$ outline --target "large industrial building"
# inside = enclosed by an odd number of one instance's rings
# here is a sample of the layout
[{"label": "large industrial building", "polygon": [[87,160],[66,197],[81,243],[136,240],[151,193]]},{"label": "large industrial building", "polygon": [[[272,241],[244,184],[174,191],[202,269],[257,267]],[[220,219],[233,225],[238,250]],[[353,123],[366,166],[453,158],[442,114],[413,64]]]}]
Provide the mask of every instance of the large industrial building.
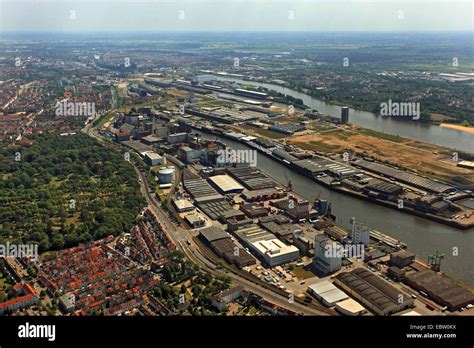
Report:
[{"label": "large industrial building", "polygon": [[332,163],[326,165],[327,172],[332,176],[338,179],[343,179],[352,177],[354,175],[358,174],[358,171],[354,170],[355,169],[347,165],[336,162],[330,162]]},{"label": "large industrial building", "polygon": [[392,200],[398,196],[403,193],[403,188],[399,185],[393,184],[389,182],[381,180],[376,179],[372,179],[368,185],[363,188],[364,193],[370,196],[377,197],[387,200]]},{"label": "large industrial building", "polygon": [[366,225],[355,220],[355,218],[351,218],[351,228],[349,232],[349,237],[350,237],[353,244],[362,244],[366,246],[370,245],[369,244],[370,236],[370,228]]},{"label": "large industrial building", "polygon": [[463,160],[465,161],[459,161],[457,164],[457,166],[464,168],[470,169],[474,169],[474,161],[467,161]]},{"label": "large industrial building", "polygon": [[205,144],[199,144],[189,143],[188,145],[180,147],[178,150],[178,158],[182,160],[186,163],[195,163],[199,162],[207,164],[217,164],[216,159],[218,156],[219,147],[216,143],[209,142]]},{"label": "large industrial building", "polygon": [[211,227],[200,230],[200,238],[219,256],[231,264],[235,264],[239,268],[252,265],[256,263],[256,260],[245,250],[237,246],[224,231],[216,227]]},{"label": "large industrial building", "polygon": [[170,144],[186,143],[189,142],[190,138],[189,134],[187,133],[178,133],[174,134],[169,134],[167,137],[167,142]]},{"label": "large industrial building", "polygon": [[276,157],[287,163],[291,163],[297,161],[299,159],[288,152],[284,150],[277,148],[276,148],[272,150],[272,154]]},{"label": "large industrial building", "polygon": [[392,266],[399,267],[397,268],[401,269],[409,265],[415,261],[415,254],[405,250],[400,250],[391,254],[390,255],[390,259],[389,264]]},{"label": "large industrial building", "polygon": [[251,202],[258,201],[258,202],[271,200],[278,199],[282,198],[286,196],[286,192],[280,191],[274,188],[270,188],[266,189],[262,189],[249,191],[250,190],[244,190],[242,193],[242,197],[247,201]]},{"label": "large industrial building", "polygon": [[144,161],[151,166],[155,166],[162,165],[166,164],[166,159],[162,156],[157,153],[152,151],[149,151],[144,153]]},{"label": "large industrial building", "polygon": [[316,157],[314,158],[308,159],[298,160],[294,162],[294,165],[298,167],[305,172],[314,176],[315,176],[321,173],[328,171],[328,169],[327,165],[334,163],[326,159],[320,157]]},{"label": "large industrial building", "polygon": [[364,314],[368,311],[361,305],[356,301],[350,298],[347,299],[339,302],[335,304],[335,307],[337,311],[344,315],[351,316],[356,316]]},{"label": "large industrial building", "polygon": [[271,204],[279,209],[284,210],[288,216],[289,216],[293,219],[298,220],[306,219],[312,216],[317,214],[317,211],[312,208],[308,200],[304,199],[291,195],[289,198],[271,202]]},{"label": "large industrial building", "polygon": [[248,97],[259,99],[263,99],[267,98],[268,94],[267,93],[244,89],[238,88],[234,90],[234,93]]},{"label": "large industrial building", "polygon": [[438,194],[443,193],[448,193],[456,190],[455,188],[445,184],[438,182],[432,180],[424,177],[401,170],[397,169],[381,164],[368,161],[362,159],[355,162],[354,161],[354,165],[377,174],[382,175],[388,178],[395,178],[396,180],[415,187],[425,190],[425,191]]},{"label": "large industrial building", "polygon": [[211,201],[199,203],[198,206],[203,212],[213,220],[218,220],[229,212],[234,210],[227,201],[223,200],[219,200],[221,201]]},{"label": "large industrial building", "polygon": [[339,289],[335,286],[329,281],[324,281],[314,284],[308,286],[308,292],[313,295],[325,305],[328,307],[334,306],[337,302],[348,299],[348,295]]},{"label": "large industrial building", "polygon": [[230,176],[223,174],[225,175],[217,175],[209,177],[209,181],[217,190],[223,194],[237,194],[243,191],[244,187],[242,186]]},{"label": "large industrial building", "polygon": [[224,200],[224,197],[220,194],[204,179],[188,171],[185,171],[183,177],[183,185],[187,192],[188,191],[194,200],[198,203]]},{"label": "large industrial building", "polygon": [[[342,263],[342,259],[340,255],[334,251],[341,246],[340,244],[331,240],[324,234],[320,234],[315,237],[314,249],[315,248],[313,260],[313,267],[320,273],[324,275],[330,274],[335,272],[341,269]],[[327,253],[327,251],[332,251],[334,252]]]},{"label": "large industrial building", "polygon": [[230,167],[226,169],[229,175],[233,177],[249,190],[256,190],[271,189],[275,187],[276,183],[264,174],[258,169],[254,167],[246,166],[240,167]]},{"label": "large industrial building", "polygon": [[249,225],[237,230],[235,233],[244,245],[250,249],[266,264],[271,267],[290,262],[299,258],[299,250],[295,246],[287,245],[279,240],[272,234],[255,225]]},{"label": "large industrial building", "polygon": [[300,228],[291,223],[289,218],[284,215],[270,215],[259,219],[259,225],[267,230],[282,240],[292,242],[294,232]]},{"label": "large industrial building", "polygon": [[363,304],[367,308],[379,315],[383,316],[390,315],[411,307],[414,305],[414,300],[411,296],[396,288],[373,273],[366,269],[361,268],[357,268],[352,271],[340,273],[335,277],[335,284],[355,299]]},{"label": "large industrial building", "polygon": [[413,288],[424,292],[436,302],[444,306],[446,306],[452,311],[457,310],[469,304],[474,304],[474,293],[465,288],[455,284],[449,279],[441,275],[430,269],[420,271],[405,276],[404,281]]},{"label": "large industrial building", "polygon": [[225,233],[222,229],[215,227],[209,227],[204,229],[200,230],[200,235],[203,240],[208,243],[211,243],[217,240],[226,239],[230,239],[229,235]]},{"label": "large industrial building", "polygon": [[174,199],[172,203],[173,203],[173,205],[178,212],[182,212],[191,211],[195,209],[194,205],[188,200],[186,199]]},{"label": "large industrial building", "polygon": [[184,218],[187,223],[194,229],[202,227],[205,225],[205,220],[201,219],[198,215],[194,214],[189,214],[184,217]]},{"label": "large industrial building", "polygon": [[244,204],[240,206],[240,210],[245,213],[245,215],[251,219],[255,219],[261,217],[267,216],[268,214],[268,209],[259,204],[255,203],[252,203],[248,204]]},{"label": "large industrial building", "polygon": [[217,122],[223,124],[233,124],[237,123],[246,122],[258,119],[258,115],[254,114],[251,114],[237,110],[232,110],[232,109],[216,107],[211,109],[201,108],[199,109],[195,108],[191,108],[186,111],[191,115]]},{"label": "large industrial building", "polygon": [[253,249],[257,251],[257,253],[263,256],[265,263],[272,267],[277,265],[284,264],[290,262],[299,258],[299,249],[292,245],[288,246],[275,237],[274,239],[268,240],[263,240],[253,243]]}]

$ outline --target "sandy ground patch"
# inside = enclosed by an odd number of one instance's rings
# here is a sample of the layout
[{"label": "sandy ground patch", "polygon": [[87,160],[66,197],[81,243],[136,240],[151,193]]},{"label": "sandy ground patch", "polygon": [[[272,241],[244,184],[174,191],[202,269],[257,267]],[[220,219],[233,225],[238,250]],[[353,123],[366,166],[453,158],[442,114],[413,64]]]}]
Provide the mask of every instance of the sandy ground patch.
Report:
[{"label": "sandy ground patch", "polygon": [[449,128],[469,133],[474,134],[474,127],[468,127],[460,125],[450,124],[445,123],[441,123],[440,126],[442,127]]}]

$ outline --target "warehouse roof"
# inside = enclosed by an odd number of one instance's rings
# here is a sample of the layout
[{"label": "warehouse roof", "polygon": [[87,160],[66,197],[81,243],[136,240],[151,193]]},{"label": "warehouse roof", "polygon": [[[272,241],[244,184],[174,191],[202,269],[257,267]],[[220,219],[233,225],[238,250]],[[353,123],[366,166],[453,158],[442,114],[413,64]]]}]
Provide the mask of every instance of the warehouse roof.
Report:
[{"label": "warehouse roof", "polygon": [[346,312],[353,314],[358,314],[366,310],[365,309],[361,304],[360,304],[356,301],[350,298],[347,299],[342,301],[336,304],[336,308],[340,309]]},{"label": "warehouse roof", "polygon": [[149,143],[153,143],[161,141],[161,138],[153,135],[149,135],[141,138],[143,142],[144,141]]},{"label": "warehouse roof", "polygon": [[435,181],[406,171],[401,170],[381,164],[367,161],[365,160],[359,160],[353,163],[355,165],[378,174],[382,174],[387,177],[392,177],[400,181],[413,186],[426,190],[430,192],[441,193],[452,191],[455,189],[453,187],[440,182]]},{"label": "warehouse roof", "polygon": [[189,214],[184,217],[189,223],[194,224],[192,223],[197,222],[204,221],[197,215],[193,214]]},{"label": "warehouse roof", "polygon": [[212,241],[211,245],[218,254],[223,256],[228,262],[236,264],[239,267],[241,267],[255,263],[255,259],[245,250],[241,248],[234,244],[230,238],[222,239]]},{"label": "warehouse roof", "polygon": [[219,200],[221,201],[210,201],[197,204],[199,208],[207,215],[213,220],[217,220],[227,213],[228,211],[233,210],[229,203],[228,202],[224,200]]},{"label": "warehouse roof", "polygon": [[340,273],[336,277],[340,282],[344,284],[380,310],[380,311],[384,311],[393,305],[400,305],[399,300],[399,295],[402,295],[403,302],[411,300],[411,297],[407,294],[397,289],[368,270],[361,268],[357,268],[352,271]]},{"label": "warehouse roof", "polygon": [[371,190],[376,191],[382,192],[390,194],[395,194],[401,190],[403,190],[401,186],[384,181],[380,180],[372,180],[366,187]]},{"label": "warehouse roof", "polygon": [[286,195],[286,193],[281,193],[277,190],[274,188],[264,188],[266,189],[250,190],[244,190],[242,194],[244,199],[248,201],[251,200],[264,197],[271,198],[277,197],[278,198],[284,195]]},{"label": "warehouse roof", "polygon": [[332,290],[336,288],[330,281],[321,281],[323,282],[316,283],[308,286],[308,288],[314,292],[314,293],[319,294],[327,291]]},{"label": "warehouse roof", "polygon": [[426,269],[406,276],[406,279],[411,283],[409,284],[418,289],[422,290],[440,302],[454,309],[469,303],[474,303],[474,293],[463,287],[461,287],[453,283],[447,278],[440,275],[430,269]]},{"label": "warehouse roof", "polygon": [[268,209],[256,203],[250,203],[248,204],[244,204],[240,206],[240,210],[242,210],[247,216],[252,217],[264,216],[268,214]]},{"label": "warehouse roof", "polygon": [[403,249],[392,253],[391,256],[402,258],[408,258],[415,257],[415,254],[409,251]]},{"label": "warehouse roof", "polygon": [[144,153],[145,156],[152,160],[158,160],[162,159],[162,156],[157,153],[153,151],[148,151]]},{"label": "warehouse roof", "polygon": [[200,230],[200,234],[206,239],[207,242],[217,241],[216,240],[227,238],[230,238],[222,229],[215,227],[211,227]]},{"label": "warehouse roof", "polygon": [[136,126],[126,123],[125,123],[120,127],[120,131],[122,132],[125,132],[130,133],[135,127]]},{"label": "warehouse roof", "polygon": [[294,162],[299,160],[299,159],[287,152],[283,150],[279,149],[275,149],[271,151],[273,152],[272,153],[277,156],[290,162]]},{"label": "warehouse roof", "polygon": [[178,210],[184,210],[193,209],[194,207],[194,206],[189,200],[185,199],[175,199],[173,202],[175,206]]},{"label": "warehouse roof", "polygon": [[327,171],[328,169],[327,165],[332,163],[331,161],[321,158],[314,158],[310,159],[306,159],[297,161],[294,164],[312,173],[317,173]]},{"label": "warehouse roof", "polygon": [[238,237],[243,239],[247,241],[249,243],[253,243],[262,240],[267,240],[274,239],[275,235],[265,230],[254,224],[238,229],[235,233]]},{"label": "warehouse roof", "polygon": [[209,179],[221,192],[225,193],[240,192],[244,190],[244,187],[242,186],[236,181],[231,177],[225,174],[221,175],[218,175],[210,177]]},{"label": "warehouse roof", "polygon": [[186,178],[185,176],[184,183],[184,187],[191,195],[197,202],[215,201],[218,200],[225,198],[217,192],[207,181],[201,178]]},{"label": "warehouse roof", "polygon": [[241,167],[231,167],[226,169],[229,174],[236,179],[250,190],[259,190],[269,188],[273,188],[278,185],[274,181],[264,174],[257,168],[248,166]]},{"label": "warehouse roof", "polygon": [[211,246],[221,254],[223,254],[229,252],[233,252],[236,246],[232,241],[230,238],[224,238],[220,239],[215,239],[211,241]]},{"label": "warehouse roof", "polygon": [[276,256],[299,251],[299,249],[292,245],[288,246],[279,240],[275,238],[270,240],[261,240],[253,243],[254,248],[258,250],[262,254],[268,254],[273,257],[277,257]]},{"label": "warehouse roof", "polygon": [[348,295],[341,290],[336,287],[329,281],[323,281],[318,283],[310,285],[308,289],[312,292],[319,298],[328,304],[331,305],[337,302],[348,298]]}]

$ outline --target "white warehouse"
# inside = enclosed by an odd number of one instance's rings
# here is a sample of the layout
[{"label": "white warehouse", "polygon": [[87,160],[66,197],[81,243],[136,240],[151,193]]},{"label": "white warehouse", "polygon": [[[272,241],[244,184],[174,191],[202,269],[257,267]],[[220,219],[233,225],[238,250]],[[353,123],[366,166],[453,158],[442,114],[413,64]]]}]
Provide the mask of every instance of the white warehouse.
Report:
[{"label": "white warehouse", "polygon": [[279,240],[275,238],[275,239],[256,241],[258,242],[253,243],[254,250],[261,255],[267,264],[272,267],[277,265],[284,264],[290,262],[299,258],[299,249],[292,245],[288,246]]},{"label": "white warehouse", "polygon": [[337,302],[348,299],[348,295],[338,288],[333,284],[329,281],[323,281],[318,283],[308,286],[308,292],[313,295],[325,305],[328,307],[334,306]]}]

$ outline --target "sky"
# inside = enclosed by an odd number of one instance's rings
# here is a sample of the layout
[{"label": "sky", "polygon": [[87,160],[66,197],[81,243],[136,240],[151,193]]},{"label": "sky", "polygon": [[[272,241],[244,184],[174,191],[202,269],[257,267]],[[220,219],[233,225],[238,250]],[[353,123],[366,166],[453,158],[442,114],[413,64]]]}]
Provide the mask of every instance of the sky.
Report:
[{"label": "sky", "polygon": [[217,32],[236,31],[340,31],[345,32],[356,31],[387,32],[406,31],[474,31],[474,1],[470,0],[0,0],[0,32],[23,31],[32,32],[106,32],[213,31]]}]

